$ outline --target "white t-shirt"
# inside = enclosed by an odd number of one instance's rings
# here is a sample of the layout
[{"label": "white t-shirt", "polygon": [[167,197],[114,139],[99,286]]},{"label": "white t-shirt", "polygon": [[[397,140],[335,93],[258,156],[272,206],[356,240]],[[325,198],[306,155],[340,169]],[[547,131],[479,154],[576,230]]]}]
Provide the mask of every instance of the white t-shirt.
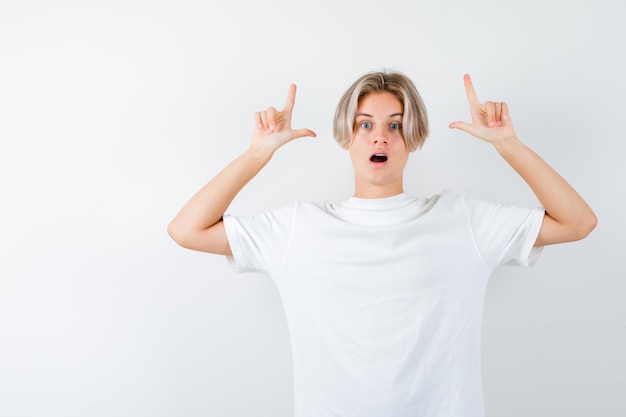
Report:
[{"label": "white t-shirt", "polygon": [[479,417],[484,415],[480,356],[481,326],[485,291],[489,276],[498,265],[505,263],[531,266],[541,251],[533,246],[542,224],[544,209],[522,209],[473,200],[447,191],[430,199],[418,199],[404,194],[382,199],[351,198],[339,204],[297,202],[290,206],[249,217],[224,216],[224,222],[233,256],[229,261],[236,272],[256,271],[268,274],[276,284],[284,306],[293,349],[295,417],[436,417]]}]

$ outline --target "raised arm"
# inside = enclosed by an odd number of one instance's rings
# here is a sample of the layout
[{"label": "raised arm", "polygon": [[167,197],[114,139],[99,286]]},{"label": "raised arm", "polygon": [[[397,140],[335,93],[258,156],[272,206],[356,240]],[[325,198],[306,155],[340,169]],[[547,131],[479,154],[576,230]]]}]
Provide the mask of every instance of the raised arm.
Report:
[{"label": "raised arm", "polygon": [[494,145],[500,154],[525,181],[532,189],[546,212],[541,230],[534,246],[541,246],[578,240],[587,236],[597,225],[597,217],[578,193],[551,167],[533,151],[519,140],[514,129],[506,103],[502,102],[479,103],[470,78],[467,73],[464,77],[465,88],[471,111],[472,123],[456,122],[450,124],[450,128],[457,128]]},{"label": "raised arm", "polygon": [[195,194],[185,205],[170,223],[167,230],[170,236],[180,245],[186,248],[215,254],[232,255],[227,238],[222,220],[223,215],[234,198],[245,185],[267,164],[276,150],[283,145],[296,138],[307,136],[316,137],[315,133],[309,129],[292,130],[291,121],[297,87],[291,84],[284,109],[279,111],[272,107],[255,114],[255,125],[250,146],[246,151],[227,166]]}]

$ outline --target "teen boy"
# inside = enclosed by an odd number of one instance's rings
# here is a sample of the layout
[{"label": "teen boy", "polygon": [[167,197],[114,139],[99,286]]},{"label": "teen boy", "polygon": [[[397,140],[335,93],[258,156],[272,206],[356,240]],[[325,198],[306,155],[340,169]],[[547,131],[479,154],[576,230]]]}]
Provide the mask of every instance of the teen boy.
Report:
[{"label": "teen boy", "polygon": [[473,122],[455,122],[450,125],[490,143],[533,190],[543,208],[523,209],[474,200],[449,191],[430,198],[415,198],[403,192],[403,172],[410,153],[421,147],[428,133],[426,109],[412,82],[404,74],[377,72],[363,75],[344,93],[334,119],[334,137],[350,154],[354,170],[354,195],[341,203],[298,203],[254,216],[240,217],[225,215],[228,206],[243,186],[263,168],[277,149],[295,138],[315,135],[314,131],[290,127],[296,89],[292,84],[283,111],[272,108],[256,113],[251,147],[217,175],[186,204],[167,229],[176,242],[188,248],[227,256],[235,271],[266,272],[276,283],[284,306],[293,348],[295,407],[296,417],[438,416],[453,417],[484,416],[480,364],[480,331],[485,290],[490,273],[501,263],[533,265],[542,246],[585,238],[596,225],[596,215],[569,184],[517,138],[506,103],[478,101],[468,74],[464,79]]}]

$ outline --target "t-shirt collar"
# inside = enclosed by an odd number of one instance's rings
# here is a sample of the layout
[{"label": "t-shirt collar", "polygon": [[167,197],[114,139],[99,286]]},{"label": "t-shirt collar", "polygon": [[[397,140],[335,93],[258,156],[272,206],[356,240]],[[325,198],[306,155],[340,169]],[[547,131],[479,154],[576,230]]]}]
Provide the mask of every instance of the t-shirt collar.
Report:
[{"label": "t-shirt collar", "polygon": [[342,203],[345,207],[367,210],[378,210],[393,209],[401,207],[413,201],[413,198],[409,195],[405,193],[401,193],[396,195],[384,198],[364,199],[366,198],[351,197]]}]

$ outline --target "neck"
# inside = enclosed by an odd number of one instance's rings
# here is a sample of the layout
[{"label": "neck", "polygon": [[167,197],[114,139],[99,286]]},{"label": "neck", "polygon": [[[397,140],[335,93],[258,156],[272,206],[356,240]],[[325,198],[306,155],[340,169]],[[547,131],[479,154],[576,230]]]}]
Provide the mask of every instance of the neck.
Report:
[{"label": "neck", "polygon": [[382,186],[372,185],[362,185],[356,184],[355,188],[354,197],[358,198],[369,199],[377,199],[391,197],[403,193],[403,189],[402,182],[393,186],[389,185]]}]

